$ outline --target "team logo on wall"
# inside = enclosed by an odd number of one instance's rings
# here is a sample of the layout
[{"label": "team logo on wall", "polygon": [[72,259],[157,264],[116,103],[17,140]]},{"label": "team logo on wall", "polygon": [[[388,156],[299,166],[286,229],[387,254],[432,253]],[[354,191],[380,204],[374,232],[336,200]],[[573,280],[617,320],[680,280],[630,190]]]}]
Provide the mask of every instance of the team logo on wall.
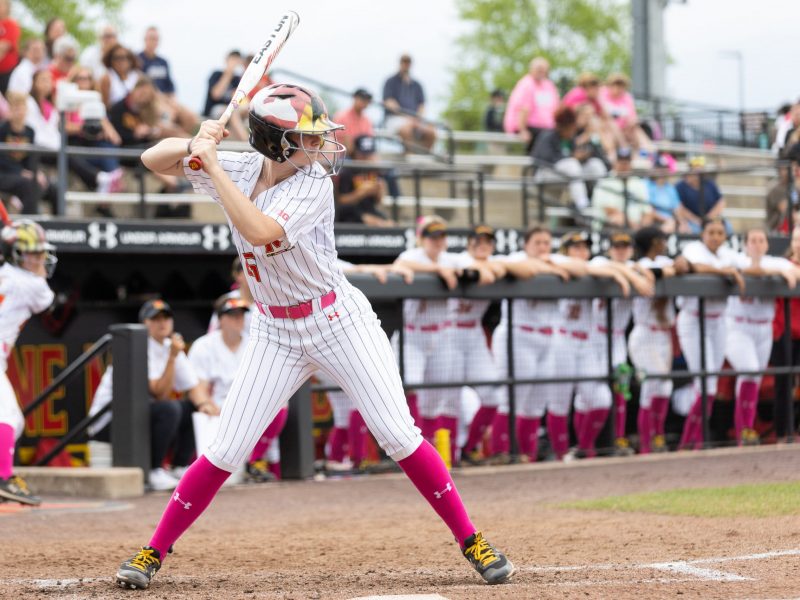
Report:
[{"label": "team logo on wall", "polygon": [[90,247],[96,249],[102,248],[111,249],[115,248],[119,243],[117,238],[118,226],[112,222],[107,222],[103,223],[97,222],[90,222],[87,228],[89,233],[87,242]]},{"label": "team logo on wall", "polygon": [[216,226],[212,225],[205,225],[202,229],[202,233],[203,239],[202,244],[203,248],[209,251],[213,250],[216,248],[224,251],[230,247],[229,228],[225,225],[220,225]]}]

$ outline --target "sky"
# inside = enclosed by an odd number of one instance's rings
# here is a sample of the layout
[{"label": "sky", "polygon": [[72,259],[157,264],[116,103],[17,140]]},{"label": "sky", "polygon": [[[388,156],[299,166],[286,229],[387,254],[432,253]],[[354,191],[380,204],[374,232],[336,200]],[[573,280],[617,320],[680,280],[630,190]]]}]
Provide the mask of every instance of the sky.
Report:
[{"label": "sky", "polygon": [[[362,85],[379,97],[384,79],[396,71],[399,55],[407,51],[414,59],[412,74],[423,84],[428,98],[428,114],[435,116],[444,108],[451,68],[458,60],[454,39],[465,27],[458,19],[455,0],[404,0],[400,4],[373,0],[312,0],[280,3],[244,0],[228,5],[217,0],[193,0],[189,2],[158,0],[128,0],[123,13],[122,41],[138,52],[146,26],[155,25],[161,30],[162,44],[159,52],[170,61],[180,100],[194,110],[201,110],[210,72],[222,66],[227,52],[235,47],[245,53],[255,51],[263,42],[266,34],[286,9],[296,9],[302,21],[276,61],[276,67],[310,75],[318,80],[350,91]],[[800,18],[800,0],[690,0],[685,4],[671,4],[665,11],[665,32],[671,64],[667,72],[667,92],[676,98],[738,108],[738,61],[720,55],[722,51],[740,51],[744,61],[746,108],[774,109],[783,102],[800,97],[800,78],[788,76],[786,66],[794,64],[796,31]],[[343,107],[350,103],[348,97],[327,94],[328,100]]]}]

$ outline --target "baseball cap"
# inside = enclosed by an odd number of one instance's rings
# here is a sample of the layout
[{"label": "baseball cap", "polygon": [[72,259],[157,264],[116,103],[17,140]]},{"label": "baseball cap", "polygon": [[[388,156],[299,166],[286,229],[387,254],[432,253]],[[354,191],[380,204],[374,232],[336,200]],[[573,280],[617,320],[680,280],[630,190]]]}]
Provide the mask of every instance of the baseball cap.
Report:
[{"label": "baseball cap", "polygon": [[362,135],[357,137],[354,141],[354,145],[356,150],[360,153],[365,154],[371,154],[376,151],[376,147],[375,138],[370,135]]},{"label": "baseball cap", "polygon": [[215,311],[218,317],[235,311],[239,311],[246,312],[250,310],[247,302],[237,295],[233,295],[229,293],[222,296],[215,301]]},{"label": "baseball cap", "polygon": [[569,232],[563,235],[561,239],[561,247],[566,249],[571,246],[583,243],[589,244],[590,240],[589,232],[584,231],[572,231],[574,232]]},{"label": "baseball cap", "polygon": [[142,322],[147,319],[151,319],[162,313],[169,317],[173,317],[173,312],[170,306],[164,301],[160,299],[154,299],[146,302],[141,308],[139,312],[139,321]]},{"label": "baseball cap", "polygon": [[364,88],[358,88],[354,91],[353,96],[363,99],[367,101],[371,101],[373,97],[369,91]]},{"label": "baseball cap", "polygon": [[443,223],[436,221],[434,221],[429,223],[424,227],[420,233],[420,237],[438,238],[443,237],[447,235],[447,226]]},{"label": "baseball cap", "polygon": [[496,237],[495,232],[493,228],[487,225],[483,224],[478,224],[473,227],[468,234],[468,239],[474,239],[483,236],[490,238],[492,241],[496,241]]},{"label": "baseball cap", "polygon": [[626,232],[614,232],[610,237],[610,243],[612,246],[627,245],[632,245],[633,241],[632,237]]}]

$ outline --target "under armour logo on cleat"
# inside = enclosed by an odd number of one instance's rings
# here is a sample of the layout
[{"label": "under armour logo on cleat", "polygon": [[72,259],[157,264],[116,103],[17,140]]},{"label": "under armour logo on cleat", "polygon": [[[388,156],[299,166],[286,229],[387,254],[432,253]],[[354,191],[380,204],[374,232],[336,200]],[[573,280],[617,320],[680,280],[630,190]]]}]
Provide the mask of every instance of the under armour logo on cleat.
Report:
[{"label": "under armour logo on cleat", "polygon": [[441,492],[439,491],[435,491],[434,494],[437,499],[441,499],[445,493],[452,491],[452,487],[450,483],[448,482],[445,487]]},{"label": "under armour logo on cleat", "polygon": [[172,500],[181,504],[185,510],[189,510],[191,508],[192,504],[191,502],[185,502],[181,500],[178,492],[176,491],[173,496]]},{"label": "under armour logo on cleat", "polygon": [[338,312],[334,312],[327,315],[330,322],[331,321],[332,321],[340,316]]}]

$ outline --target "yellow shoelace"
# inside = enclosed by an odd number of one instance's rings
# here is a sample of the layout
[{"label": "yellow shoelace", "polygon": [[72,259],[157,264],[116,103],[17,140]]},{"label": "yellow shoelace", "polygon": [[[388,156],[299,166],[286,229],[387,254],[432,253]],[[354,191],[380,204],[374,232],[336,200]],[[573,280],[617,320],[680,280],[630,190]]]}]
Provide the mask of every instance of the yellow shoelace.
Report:
[{"label": "yellow shoelace", "polygon": [[498,558],[493,549],[480,533],[475,536],[475,541],[473,545],[465,549],[465,554],[470,554],[485,567]]},{"label": "yellow shoelace", "polygon": [[154,549],[146,549],[142,548],[130,562],[131,566],[134,566],[142,571],[146,571],[149,565],[154,564],[158,564],[161,562],[153,555]]},{"label": "yellow shoelace", "polygon": [[11,482],[18,487],[21,491],[25,493],[29,492],[29,490],[26,483],[21,477],[17,476],[12,476]]},{"label": "yellow shoelace", "polygon": [[255,470],[263,472],[266,472],[268,469],[268,465],[267,461],[263,460],[259,460],[252,463],[251,462],[251,467]]}]

